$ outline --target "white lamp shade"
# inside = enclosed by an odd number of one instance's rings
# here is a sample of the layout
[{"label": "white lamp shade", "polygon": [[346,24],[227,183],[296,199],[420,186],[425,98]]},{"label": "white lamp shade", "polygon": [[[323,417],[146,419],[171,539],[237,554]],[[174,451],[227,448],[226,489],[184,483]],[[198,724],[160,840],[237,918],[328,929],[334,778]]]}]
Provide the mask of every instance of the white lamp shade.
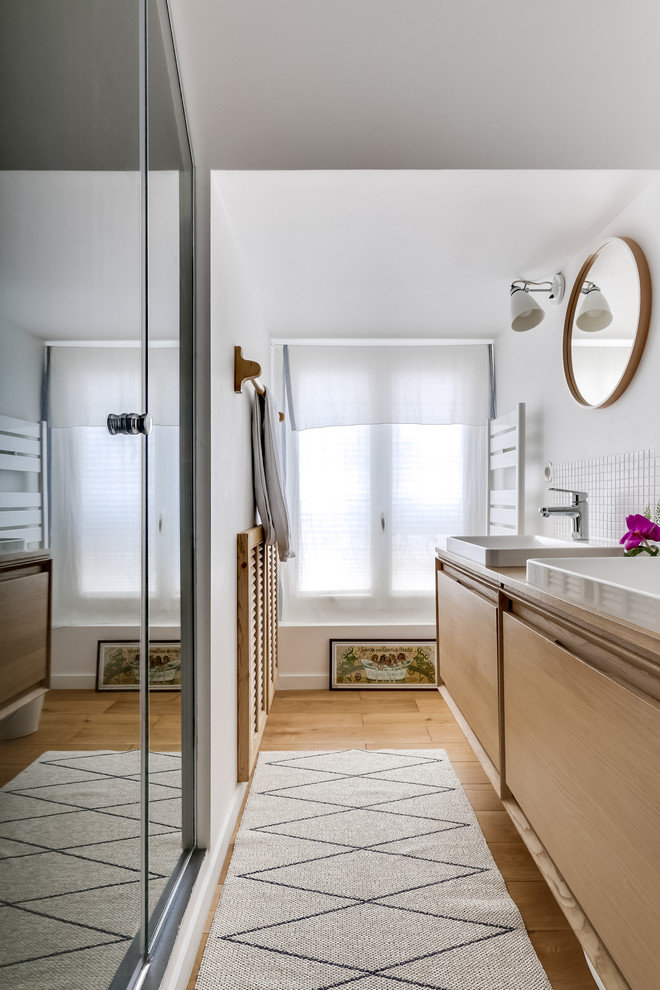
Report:
[{"label": "white lamp shade", "polygon": [[519,332],[530,330],[539,324],[544,318],[544,311],[528,291],[516,288],[511,293],[511,326],[514,331]]},{"label": "white lamp shade", "polygon": [[606,299],[600,289],[590,289],[585,295],[580,305],[576,321],[577,326],[581,331],[592,332],[603,330],[612,323],[613,317]]}]

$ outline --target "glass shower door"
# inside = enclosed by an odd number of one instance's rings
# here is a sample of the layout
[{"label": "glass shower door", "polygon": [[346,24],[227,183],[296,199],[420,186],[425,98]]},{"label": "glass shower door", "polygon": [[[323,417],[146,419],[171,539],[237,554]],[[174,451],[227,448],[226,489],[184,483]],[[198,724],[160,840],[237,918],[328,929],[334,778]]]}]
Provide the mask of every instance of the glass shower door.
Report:
[{"label": "glass shower door", "polygon": [[192,534],[189,527],[192,511],[191,443],[192,429],[192,164],[167,5],[159,0],[147,0],[146,9],[149,54],[146,103],[149,140],[147,157],[148,235],[147,273],[148,389],[153,428],[149,441],[148,500],[148,582],[149,692],[148,807],[149,877],[146,913],[149,946],[157,935],[167,906],[194,848],[194,819],[192,797],[194,749],[192,651]]},{"label": "glass shower door", "polygon": [[[19,765],[0,797],[0,866],[4,917],[0,977],[3,988],[42,986],[54,990],[108,990],[118,971],[127,986],[133,942],[145,928],[142,891],[142,736],[135,664],[141,626],[141,438],[108,434],[107,412],[144,412],[141,379],[141,293],[140,244],[145,229],[140,156],[142,129],[139,93],[140,7],[137,0],[3,0],[0,14],[0,417],[48,425],[41,455],[49,500],[50,546],[21,548],[20,559],[30,563],[33,554],[52,558],[52,618],[49,689],[36,733],[0,744]],[[32,499],[27,472],[0,470],[0,492]]]},{"label": "glass shower door", "polygon": [[[0,983],[9,990],[27,985],[66,990],[84,983],[86,990],[126,990],[152,960],[147,980],[156,978],[164,954],[156,943],[164,916],[183,902],[177,883],[190,863],[193,848],[192,443],[192,171],[166,0],[3,0],[0,10],[0,410],[2,425],[48,423],[43,457],[50,498],[50,546],[27,546],[19,552],[52,558],[53,583],[51,681],[39,730],[34,736],[0,742],[0,768],[17,792],[0,791],[0,873],[18,878],[2,890],[7,918],[0,953]],[[0,456],[0,502],[33,513],[41,497],[29,472],[7,469],[5,455]],[[47,804],[51,780],[59,792]]]}]

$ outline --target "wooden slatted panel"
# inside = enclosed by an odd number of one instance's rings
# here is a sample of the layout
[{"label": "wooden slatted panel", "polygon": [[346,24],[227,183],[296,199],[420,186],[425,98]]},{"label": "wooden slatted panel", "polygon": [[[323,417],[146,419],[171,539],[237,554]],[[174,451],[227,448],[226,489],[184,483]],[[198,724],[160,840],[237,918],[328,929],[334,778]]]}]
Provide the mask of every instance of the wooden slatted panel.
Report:
[{"label": "wooden slatted panel", "polygon": [[238,535],[237,552],[238,576],[238,635],[237,639],[238,687],[238,781],[249,780],[256,761],[259,745],[275,690],[277,678],[277,548],[265,545],[262,527],[254,527]]},{"label": "wooden slatted panel", "polygon": [[266,663],[265,681],[266,685],[266,703],[267,711],[270,711],[276,687],[278,675],[278,559],[276,546],[266,546],[266,558],[268,593],[266,597],[266,608],[267,638],[265,655]]}]

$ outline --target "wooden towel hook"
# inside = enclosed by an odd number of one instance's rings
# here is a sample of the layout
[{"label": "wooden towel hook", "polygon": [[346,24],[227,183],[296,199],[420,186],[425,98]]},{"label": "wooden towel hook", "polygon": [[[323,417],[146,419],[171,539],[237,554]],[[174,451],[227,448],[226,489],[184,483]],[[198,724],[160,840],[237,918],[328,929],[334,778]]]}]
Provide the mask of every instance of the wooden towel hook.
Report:
[{"label": "wooden towel hook", "polygon": [[234,391],[241,394],[243,384],[247,381],[251,381],[256,390],[263,395],[265,390],[263,386],[257,380],[262,373],[261,367],[258,362],[244,358],[242,352],[242,347],[235,345],[234,352]]},{"label": "wooden towel hook", "polygon": [[[262,373],[262,369],[258,362],[244,358],[242,352],[242,347],[235,345],[234,352],[234,391],[237,393],[242,393],[242,386],[246,381],[250,381],[259,394],[264,395],[266,390],[263,385],[257,380]],[[284,423],[285,417],[283,412],[279,412],[279,421]]]}]

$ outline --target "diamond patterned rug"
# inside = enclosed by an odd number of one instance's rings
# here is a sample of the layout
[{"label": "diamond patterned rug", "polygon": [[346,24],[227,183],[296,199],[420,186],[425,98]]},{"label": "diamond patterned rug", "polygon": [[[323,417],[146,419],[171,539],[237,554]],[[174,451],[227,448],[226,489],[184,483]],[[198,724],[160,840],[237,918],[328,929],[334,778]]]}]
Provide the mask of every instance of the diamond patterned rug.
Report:
[{"label": "diamond patterned rug", "polygon": [[[75,752],[47,752],[0,790],[0,985],[5,990],[106,990],[139,927],[140,752]],[[152,753],[150,757],[150,904],[155,905],[181,854],[180,753]]]},{"label": "diamond patterned rug", "polygon": [[384,751],[351,750],[338,752],[273,752],[260,755],[218,910],[213,921],[196,986],[203,990],[421,990],[552,990],[491,855],[472,809],[444,750]]}]

